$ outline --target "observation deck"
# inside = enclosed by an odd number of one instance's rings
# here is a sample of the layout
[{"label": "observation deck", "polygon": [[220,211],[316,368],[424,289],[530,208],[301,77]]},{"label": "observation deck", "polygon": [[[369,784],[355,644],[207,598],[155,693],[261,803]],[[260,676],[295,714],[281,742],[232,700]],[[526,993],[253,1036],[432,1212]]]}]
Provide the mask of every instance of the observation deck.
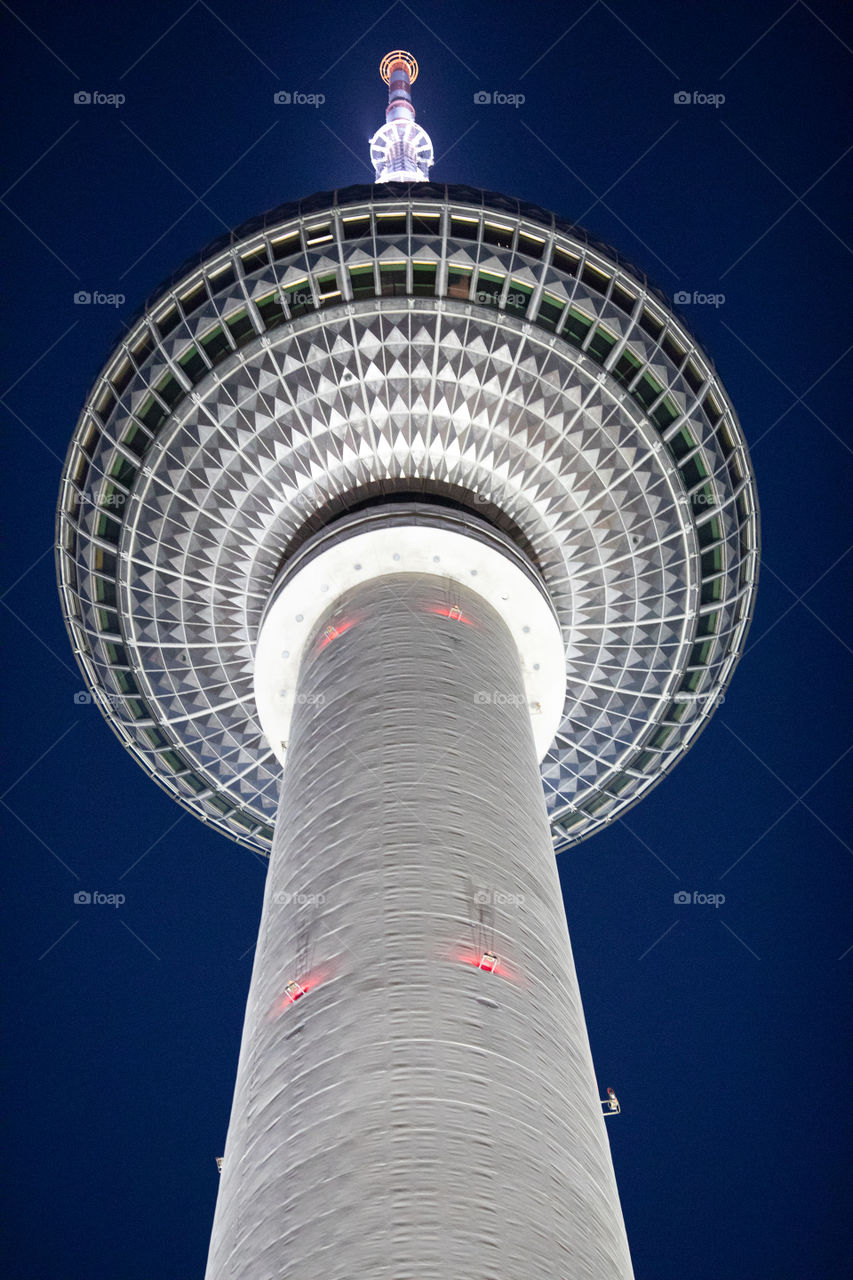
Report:
[{"label": "observation deck", "polygon": [[421,501],[468,511],[514,540],[542,577],[563,631],[567,689],[560,726],[540,768],[555,849],[562,850],[627,811],[681,759],[722,698],[749,627],[758,572],[758,512],[750,461],[736,414],[708,357],[660,292],[613,250],[538,207],[464,186],[384,184],[322,193],[257,218],[217,241],[155,293],[107,360],[82,411],[65,464],[57,520],[57,563],[64,613],[77,660],[96,701],[123,744],[164,789],[197,817],[259,853],[269,852],[282,772],[257,720],[252,681],[260,622],[280,569],[319,529],[374,501]]}]

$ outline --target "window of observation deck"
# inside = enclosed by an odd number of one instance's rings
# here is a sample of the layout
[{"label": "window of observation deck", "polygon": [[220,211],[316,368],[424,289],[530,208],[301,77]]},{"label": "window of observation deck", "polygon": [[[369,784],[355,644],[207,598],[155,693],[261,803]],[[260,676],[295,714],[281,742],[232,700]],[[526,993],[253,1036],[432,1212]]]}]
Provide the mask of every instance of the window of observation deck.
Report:
[{"label": "window of observation deck", "polygon": [[512,249],[513,235],[513,227],[487,221],[484,223],[482,239],[486,243],[507,250]]},{"label": "window of observation deck", "polygon": [[391,214],[376,214],[376,236],[405,236],[407,232],[407,219],[406,212]]},{"label": "window of observation deck", "polygon": [[436,237],[440,235],[441,223],[441,217],[439,213],[412,211],[412,235],[426,235]]},{"label": "window of observation deck", "polygon": [[413,293],[417,296],[435,296],[437,268],[435,264],[413,262]]},{"label": "window of observation deck", "polygon": [[277,292],[272,292],[255,301],[255,305],[266,329],[272,329],[284,321],[285,313]]},{"label": "window of observation deck", "polygon": [[508,313],[520,316],[525,316],[533,290],[531,286],[512,279],[510,283],[505,302],[505,309]]},{"label": "window of observation deck", "polygon": [[478,236],[479,223],[478,219],[456,216],[452,216],[451,221],[450,236],[456,239],[477,240]]},{"label": "window of observation deck", "polygon": [[405,295],[407,291],[406,268],[405,262],[380,265],[380,289],[382,296],[396,296]]},{"label": "window of observation deck", "polygon": [[370,235],[371,231],[370,220],[369,214],[355,217],[343,219],[343,233],[345,241],[355,240]]},{"label": "window of observation deck", "polygon": [[351,267],[349,271],[351,289],[353,298],[375,295],[374,269],[372,265]]},{"label": "window of observation deck", "polygon": [[447,293],[448,297],[467,300],[469,298],[472,268],[468,267],[454,267],[448,268]]}]

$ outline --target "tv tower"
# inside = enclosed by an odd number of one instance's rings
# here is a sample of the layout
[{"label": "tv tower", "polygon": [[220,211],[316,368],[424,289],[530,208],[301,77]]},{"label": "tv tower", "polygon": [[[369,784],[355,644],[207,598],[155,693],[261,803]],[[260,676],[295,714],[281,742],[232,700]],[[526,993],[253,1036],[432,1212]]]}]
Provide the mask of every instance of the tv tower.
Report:
[{"label": "tv tower", "polygon": [[416,60],[398,50],[381,63],[390,98],[386,122],[370,142],[377,181],[284,205],[223,237],[152,297],[101,370],[80,416],[62,477],[56,553],[64,612],[76,657],[111,728],[158,784],[204,823],[270,860],[206,1280],[451,1280],[625,1280],[633,1274],[553,857],[623,814],[674,766],[712,715],[742,650],[758,577],[757,505],[752,471],[738,419],[709,359],[660,292],[614,251],[549,211],[500,194],[427,181],[433,150],[410,105]]}]

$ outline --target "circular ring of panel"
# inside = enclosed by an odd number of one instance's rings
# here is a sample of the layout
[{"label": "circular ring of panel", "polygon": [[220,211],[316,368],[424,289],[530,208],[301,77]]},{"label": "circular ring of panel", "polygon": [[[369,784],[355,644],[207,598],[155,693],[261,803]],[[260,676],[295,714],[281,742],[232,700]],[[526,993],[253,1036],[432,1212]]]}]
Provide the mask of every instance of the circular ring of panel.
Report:
[{"label": "circular ring of panel", "polygon": [[253,701],[252,674],[260,620],[286,551],[357,502],[401,490],[450,494],[475,513],[520,532],[544,579],[564,633],[567,687],[562,723],[541,770],[557,850],[593,832],[639,799],[683,754],[723,696],[751,617],[758,561],[757,505],[749,459],[735,413],[706,355],[652,284],[605,246],[544,210],[469,188],[420,185],[351,188],[280,208],[215,244],[152,299],[101,372],[80,418],[64,470],[58,515],[58,572],[67,625],[92,693],[119,737],[160,785],[198,816],[250,848],[268,853],[281,772],[263,737]]},{"label": "circular ring of panel", "polygon": [[396,64],[403,63],[406,67],[412,85],[418,77],[418,64],[414,56],[405,51],[398,50],[388,53],[382,60],[380,66],[380,76],[387,85],[390,80],[391,71]]},{"label": "circular ring of panel", "polygon": [[565,698],[565,662],[561,628],[546,592],[506,539],[480,529],[480,521],[443,518],[438,512],[378,508],[379,519],[370,511],[334,524],[300,552],[294,572],[286,572],[275,585],[261,623],[255,655],[254,682],[255,703],[267,743],[284,766],[302,656],[312,636],[320,648],[334,641],[358,621],[345,613],[331,618],[319,642],[314,635],[319,620],[351,589],[375,577],[413,574],[435,580],[435,612],[444,615],[450,628],[468,624],[452,588],[455,582],[477,592],[495,611],[512,634],[518,653],[535,746],[540,760],[546,755],[561,721]]}]

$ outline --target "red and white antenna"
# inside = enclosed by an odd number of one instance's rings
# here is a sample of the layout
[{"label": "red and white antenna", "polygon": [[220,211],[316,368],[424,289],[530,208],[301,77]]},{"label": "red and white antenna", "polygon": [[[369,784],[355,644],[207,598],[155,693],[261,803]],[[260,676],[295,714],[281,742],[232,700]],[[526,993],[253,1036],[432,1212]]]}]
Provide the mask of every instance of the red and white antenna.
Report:
[{"label": "red and white antenna", "polygon": [[395,182],[408,183],[429,181],[429,169],[434,161],[432,142],[428,135],[415,121],[415,113],[411,96],[411,87],[418,75],[418,65],[414,57],[406,51],[396,50],[387,54],[380,64],[380,75],[389,87],[389,102],[386,112],[386,122],[370,140],[371,160],[374,166],[376,183]]}]

